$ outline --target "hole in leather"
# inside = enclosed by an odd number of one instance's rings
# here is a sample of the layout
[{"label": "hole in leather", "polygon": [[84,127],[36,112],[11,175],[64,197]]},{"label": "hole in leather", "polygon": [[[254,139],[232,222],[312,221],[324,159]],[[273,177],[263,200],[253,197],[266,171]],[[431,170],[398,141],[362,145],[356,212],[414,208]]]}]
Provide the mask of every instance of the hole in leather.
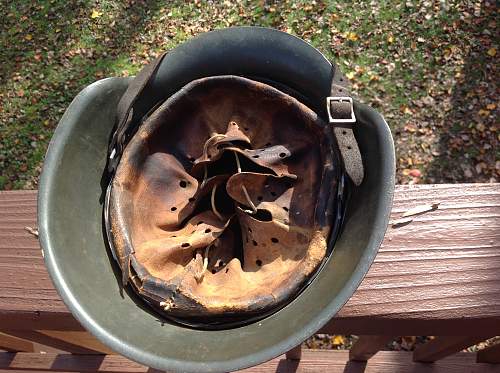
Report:
[{"label": "hole in leather", "polygon": [[200,221],[196,224],[199,225],[200,225],[204,223],[203,221]]},{"label": "hole in leather", "polygon": [[211,231],[210,227],[209,229],[208,227],[205,231],[205,233],[210,233]]},{"label": "hole in leather", "polygon": [[252,242],[254,246],[258,246],[258,244],[254,239]]},{"label": "hole in leather", "polygon": [[284,211],[288,212],[289,211],[288,207],[284,206],[283,207]]},{"label": "hole in leather", "polygon": [[286,153],[282,152],[283,153],[279,153],[279,157],[282,158],[284,158],[286,155]]},{"label": "hole in leather", "polygon": [[262,209],[258,209],[256,214],[252,215],[253,218],[260,221],[264,222],[268,222],[272,221],[272,215],[268,210]]},{"label": "hole in leather", "polygon": [[184,248],[191,246],[190,245],[189,243],[183,243],[182,242],[181,247],[185,247]]},{"label": "hole in leather", "polygon": [[252,229],[249,227],[248,226],[248,230],[251,234],[252,233]]},{"label": "hole in leather", "polygon": [[257,199],[258,201],[262,201],[263,199],[263,197],[262,196],[258,196]]},{"label": "hole in leather", "polygon": [[262,266],[262,262],[259,258],[257,261],[256,259],[256,265],[258,266]]},{"label": "hole in leather", "polygon": [[259,158],[259,155],[253,155],[252,158]]},{"label": "hole in leather", "polygon": [[171,209],[170,209],[172,212],[177,210],[177,207],[171,207]]},{"label": "hole in leather", "polygon": [[182,188],[186,188],[187,186],[187,182],[183,180],[182,180],[179,182],[179,186]]},{"label": "hole in leather", "polygon": [[267,143],[266,142],[265,147],[269,147],[273,144],[270,143]]},{"label": "hole in leather", "polygon": [[194,202],[195,200],[196,199],[192,197],[187,200],[190,202]]},{"label": "hole in leather", "polygon": [[272,191],[270,193],[273,197],[277,195],[276,192]]},{"label": "hole in leather", "polygon": [[271,241],[274,243],[278,243],[279,241],[277,238],[273,237],[272,236]]}]

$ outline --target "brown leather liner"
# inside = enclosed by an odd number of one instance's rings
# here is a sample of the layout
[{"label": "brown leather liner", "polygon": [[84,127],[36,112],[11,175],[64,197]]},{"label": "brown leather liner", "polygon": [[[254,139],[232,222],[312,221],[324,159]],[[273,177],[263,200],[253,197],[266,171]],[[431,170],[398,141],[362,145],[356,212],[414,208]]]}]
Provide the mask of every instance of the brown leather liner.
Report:
[{"label": "brown leather liner", "polygon": [[130,281],[138,293],[163,312],[178,317],[208,318],[262,313],[291,299],[324,259],[331,227],[335,185],[332,134],[322,119],[300,102],[268,85],[236,76],[202,78],[192,82],[167,100],[146,119],[125,149],[113,180],[109,204],[111,233],[114,247],[126,281]]}]

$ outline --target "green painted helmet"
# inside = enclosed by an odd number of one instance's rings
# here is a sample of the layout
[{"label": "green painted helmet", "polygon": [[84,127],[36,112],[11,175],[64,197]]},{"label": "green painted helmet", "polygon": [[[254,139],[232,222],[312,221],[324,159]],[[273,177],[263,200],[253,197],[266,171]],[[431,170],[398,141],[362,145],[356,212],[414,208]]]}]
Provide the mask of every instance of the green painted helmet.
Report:
[{"label": "green painted helmet", "polygon": [[309,44],[286,33],[259,27],[237,27],[206,33],[184,43],[145,67],[135,78],[108,78],[88,86],[75,98],[58,125],[46,157],[39,190],[39,232],[48,270],[63,300],[81,324],[112,349],[136,361],[161,370],[206,371],[230,371],[258,364],[281,354],[301,343],[334,316],[352,295],[369,268],[383,239],[391,207],[394,184],[395,155],[390,131],[381,114],[353,99],[340,70]]}]

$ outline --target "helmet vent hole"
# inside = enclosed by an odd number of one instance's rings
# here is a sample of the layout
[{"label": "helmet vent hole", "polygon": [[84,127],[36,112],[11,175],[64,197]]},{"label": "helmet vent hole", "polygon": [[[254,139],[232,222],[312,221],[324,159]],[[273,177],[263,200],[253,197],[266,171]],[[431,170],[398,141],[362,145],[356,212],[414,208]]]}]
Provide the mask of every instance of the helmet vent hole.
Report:
[{"label": "helmet vent hole", "polygon": [[353,148],[351,146],[347,146],[347,149],[351,150]]},{"label": "helmet vent hole", "polygon": [[173,208],[172,206],[170,210],[173,212],[177,210],[177,207],[174,206]]},{"label": "helmet vent hole", "polygon": [[211,230],[212,229],[208,228],[205,230],[205,234],[206,232],[207,234],[211,232]]},{"label": "helmet vent hole", "polygon": [[286,153],[282,152],[283,153],[279,153],[279,157],[282,158],[284,158],[286,155]]},{"label": "helmet vent hole", "polygon": [[272,191],[269,193],[273,196],[276,196],[277,195],[276,192]]},{"label": "helmet vent hole", "polygon": [[259,158],[259,155],[254,155],[251,157],[255,158]]},{"label": "helmet vent hole", "polygon": [[347,133],[344,129],[342,132],[343,135],[346,135]]},{"label": "helmet vent hole", "polygon": [[272,243],[278,243],[279,241],[277,238],[273,237],[271,239]]},{"label": "helmet vent hole", "polygon": [[182,188],[186,188],[187,186],[187,182],[183,180],[179,182],[180,187]]},{"label": "helmet vent hole", "polygon": [[181,247],[186,248],[186,247],[190,247],[190,244],[185,242],[186,243],[183,243],[182,242]]},{"label": "helmet vent hole", "polygon": [[289,211],[288,207],[284,206],[283,205],[283,210],[287,212]]},{"label": "helmet vent hole", "polygon": [[200,225],[204,223],[203,221],[200,221],[196,224],[199,225]]},{"label": "helmet vent hole", "polygon": [[189,202],[193,202],[196,200],[194,199],[196,198],[192,197],[188,199]]},{"label": "helmet vent hole", "polygon": [[263,197],[262,196],[258,196],[257,199],[258,201],[262,201],[263,199]]}]

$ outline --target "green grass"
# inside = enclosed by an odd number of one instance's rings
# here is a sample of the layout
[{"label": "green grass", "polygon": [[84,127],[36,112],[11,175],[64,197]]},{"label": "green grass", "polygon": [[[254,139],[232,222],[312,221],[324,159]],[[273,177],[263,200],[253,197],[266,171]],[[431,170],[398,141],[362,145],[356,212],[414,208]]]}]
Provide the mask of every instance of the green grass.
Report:
[{"label": "green grass", "polygon": [[[375,5],[359,1],[266,1],[187,2],[183,1],[86,1],[43,0],[36,2],[24,0],[0,1],[3,18],[0,28],[0,189],[35,188],[49,140],[66,107],[81,89],[95,80],[110,76],[132,75],[157,55],[202,32],[237,25],[258,25],[276,28],[304,38],[338,64],[351,79],[356,95],[382,112],[393,130],[398,156],[398,178],[400,182],[468,181],[464,170],[472,170],[474,180],[487,181],[498,178],[498,151],[480,151],[487,143],[491,149],[498,148],[498,132],[492,129],[498,109],[492,109],[487,116],[478,116],[479,110],[498,101],[496,85],[498,79],[496,57],[487,54],[498,38],[496,15],[498,9],[483,4],[479,10],[460,1],[449,1],[446,10],[439,3],[420,2],[410,7],[397,0],[379,2]],[[404,175],[404,169],[420,168],[425,176],[417,181]],[[475,134],[469,124],[483,123],[488,130]],[[477,174],[474,165],[484,161],[488,168]],[[456,138],[466,134],[470,139],[461,143]],[[433,104],[423,103],[431,97]],[[418,131],[408,132],[413,125]]]}]

